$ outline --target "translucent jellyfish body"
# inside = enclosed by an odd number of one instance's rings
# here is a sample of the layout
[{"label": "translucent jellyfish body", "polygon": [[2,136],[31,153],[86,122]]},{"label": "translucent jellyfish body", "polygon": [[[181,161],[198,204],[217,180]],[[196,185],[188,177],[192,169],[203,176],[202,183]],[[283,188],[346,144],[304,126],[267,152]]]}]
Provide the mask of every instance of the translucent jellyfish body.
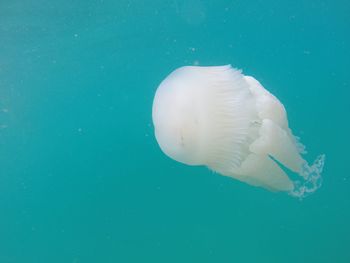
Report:
[{"label": "translucent jellyfish body", "polygon": [[[152,116],[155,129],[155,135],[160,147],[164,153],[174,160],[190,165],[204,165],[220,174],[234,178],[251,185],[258,186],[274,191],[285,191],[294,196],[301,198],[319,188],[321,184],[321,173],[323,168],[325,155],[320,155],[311,166],[303,159],[304,147],[292,133],[289,127],[285,109],[278,99],[270,93],[253,77],[245,76],[240,71],[228,66],[205,67],[189,66],[181,67],[170,74],[159,86],[154,99]],[[286,168],[299,176],[293,180],[285,173]]]}]

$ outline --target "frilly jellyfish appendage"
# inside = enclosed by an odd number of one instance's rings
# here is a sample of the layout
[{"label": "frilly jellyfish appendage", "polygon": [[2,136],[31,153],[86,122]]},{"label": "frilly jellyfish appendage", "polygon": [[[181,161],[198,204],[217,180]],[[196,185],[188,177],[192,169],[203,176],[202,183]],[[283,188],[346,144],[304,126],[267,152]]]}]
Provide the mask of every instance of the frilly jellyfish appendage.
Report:
[{"label": "frilly jellyfish appendage", "polygon": [[294,182],[294,188],[290,193],[290,195],[297,198],[302,199],[313,193],[318,189],[321,187],[323,179],[322,178],[321,173],[322,173],[325,161],[325,155],[323,154],[318,156],[312,165],[310,166],[305,162],[302,168],[300,175],[303,178]]}]

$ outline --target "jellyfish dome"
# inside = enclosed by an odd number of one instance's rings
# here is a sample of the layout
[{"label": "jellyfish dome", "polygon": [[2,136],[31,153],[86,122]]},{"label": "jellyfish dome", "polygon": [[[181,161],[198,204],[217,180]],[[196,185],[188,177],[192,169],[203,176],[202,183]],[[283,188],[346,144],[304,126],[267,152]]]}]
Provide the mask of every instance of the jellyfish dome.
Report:
[{"label": "jellyfish dome", "polygon": [[[156,92],[153,104],[152,116],[155,129],[155,136],[160,147],[165,154],[176,161],[190,165],[204,165],[220,174],[234,178],[251,185],[265,188],[272,191],[285,191],[296,197],[303,197],[319,188],[321,184],[321,173],[323,168],[325,156],[321,154],[312,165],[302,158],[305,148],[293,134],[289,127],[285,108],[277,98],[269,92],[253,77],[243,75],[241,71],[234,69],[230,65],[209,67],[189,66],[178,68],[162,81]],[[284,171],[288,169],[298,175],[294,180]]]}]

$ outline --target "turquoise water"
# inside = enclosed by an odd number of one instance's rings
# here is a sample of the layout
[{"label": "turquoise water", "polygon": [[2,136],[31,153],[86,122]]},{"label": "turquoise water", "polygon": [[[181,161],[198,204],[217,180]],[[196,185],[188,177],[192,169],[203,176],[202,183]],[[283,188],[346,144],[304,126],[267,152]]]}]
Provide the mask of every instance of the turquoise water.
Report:
[{"label": "turquoise water", "polygon": [[[196,0],[160,1],[84,1],[2,0],[0,6],[0,263],[163,262],[350,262],[350,178],[348,170],[349,158],[349,125],[350,5],[349,1],[202,1]],[[327,158],[323,175],[323,186],[314,194],[301,201],[284,194],[272,193],[213,173],[203,167],[189,167],[169,159],[161,152],[154,138],[151,114],[153,95],[160,81],[175,68],[185,65],[219,65],[230,64],[255,77],[284,103],[289,115],[290,126],[307,147],[309,162],[322,152]]]}]

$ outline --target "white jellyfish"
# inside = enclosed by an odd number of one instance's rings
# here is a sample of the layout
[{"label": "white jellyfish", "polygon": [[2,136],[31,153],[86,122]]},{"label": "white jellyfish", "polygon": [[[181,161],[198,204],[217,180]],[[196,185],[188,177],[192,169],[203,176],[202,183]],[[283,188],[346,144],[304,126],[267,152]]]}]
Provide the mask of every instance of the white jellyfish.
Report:
[{"label": "white jellyfish", "polygon": [[[311,166],[301,156],[304,152],[304,147],[292,133],[289,127],[285,109],[278,99],[266,90],[255,78],[243,75],[239,70],[233,69],[230,65],[210,67],[188,66],[179,68],[170,74],[159,86],[154,99],[152,116],[155,129],[155,135],[160,147],[165,154],[177,161],[190,165],[204,165],[220,174],[234,178],[254,186],[259,186],[274,191],[286,191],[293,195],[301,198],[317,189],[321,184],[321,173],[323,168],[325,155],[320,155]],[[292,180],[285,172],[286,168],[299,175],[296,179]]]}]

